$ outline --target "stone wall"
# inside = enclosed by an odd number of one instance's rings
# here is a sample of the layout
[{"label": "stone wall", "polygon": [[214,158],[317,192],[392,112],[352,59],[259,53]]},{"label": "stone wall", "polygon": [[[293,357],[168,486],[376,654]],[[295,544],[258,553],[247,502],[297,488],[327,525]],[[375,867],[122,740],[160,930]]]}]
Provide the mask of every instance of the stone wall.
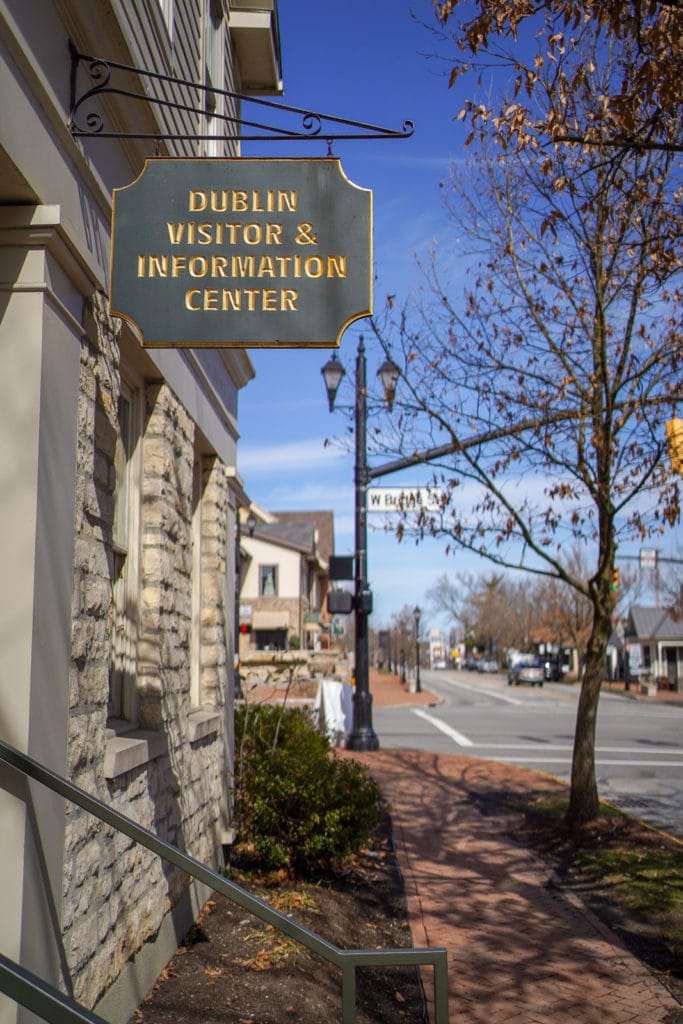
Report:
[{"label": "stone wall", "polygon": [[[82,342],[70,690],[69,768],[74,782],[201,861],[216,867],[220,860],[222,831],[228,823],[228,743],[226,694],[230,694],[227,660],[232,604],[226,583],[226,568],[233,549],[228,526],[229,491],[224,467],[213,453],[202,452],[200,704],[191,705],[190,678],[192,570],[193,463],[197,455],[194,424],[171,390],[160,381],[145,381],[140,521],[139,607],[131,610],[138,622],[136,689],[138,701],[137,728],[120,737],[107,727],[107,707],[112,630],[114,465],[120,380],[118,324],[107,316],[104,297],[95,296],[85,316],[86,334]],[[189,880],[184,875],[72,805],[67,805],[63,918],[65,987],[89,1007],[94,1005],[144,943],[156,935],[167,913],[182,896]],[[107,747],[125,740],[136,753],[129,766],[104,776]]]}]

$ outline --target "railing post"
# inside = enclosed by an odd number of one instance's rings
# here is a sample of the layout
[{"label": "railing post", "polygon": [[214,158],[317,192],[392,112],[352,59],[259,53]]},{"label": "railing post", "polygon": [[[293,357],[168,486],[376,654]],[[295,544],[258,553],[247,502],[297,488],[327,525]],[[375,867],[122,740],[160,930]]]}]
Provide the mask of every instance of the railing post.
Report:
[{"label": "railing post", "polygon": [[351,960],[344,959],[342,963],[342,1024],[355,1024],[356,1020],[356,964]]},{"label": "railing post", "polygon": [[448,1024],[449,1016],[448,987],[447,954],[445,952],[434,961],[434,1006],[435,1020],[434,1024]]}]

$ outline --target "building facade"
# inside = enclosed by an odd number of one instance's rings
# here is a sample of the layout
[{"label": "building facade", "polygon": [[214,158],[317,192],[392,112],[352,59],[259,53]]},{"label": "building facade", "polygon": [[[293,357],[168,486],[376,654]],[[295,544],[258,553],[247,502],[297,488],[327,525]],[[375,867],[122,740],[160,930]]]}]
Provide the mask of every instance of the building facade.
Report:
[{"label": "building facade", "polygon": [[630,609],[625,628],[625,636],[627,671],[630,680],[641,680],[680,692],[683,688],[683,621],[674,617],[668,609],[634,605]]},{"label": "building facade", "polygon": [[250,532],[242,533],[242,580],[240,596],[240,651],[304,649],[311,651],[329,648],[331,641],[331,618],[326,611],[326,598],[329,587],[329,559],[334,550],[333,513],[328,511],[310,512],[277,512],[267,516],[267,521],[258,522]]},{"label": "building facade", "polygon": [[[227,91],[281,92],[276,0],[252,3],[217,0],[45,0],[0,0],[0,476],[3,497],[0,507],[0,738],[209,865],[218,866],[230,821],[229,778],[231,763],[237,509],[243,497],[236,471],[238,394],[254,374],[244,350],[143,350],[130,325],[108,314],[111,193],[137,179],[148,156],[237,156],[239,143],[196,139],[216,131],[217,113],[239,114],[238,99],[127,72],[126,88],[144,99],[112,94],[100,106],[107,123],[127,133],[184,135],[186,139],[75,138],[68,126],[74,88],[87,88],[88,63],[71,59],[76,52]],[[127,1020],[176,946],[203,899],[185,877],[74,806],[2,766],[0,770],[0,945],[5,955],[113,1021]],[[0,1021],[27,1017],[9,999],[1,999]],[[176,100],[189,109],[151,104],[149,95]]]}]

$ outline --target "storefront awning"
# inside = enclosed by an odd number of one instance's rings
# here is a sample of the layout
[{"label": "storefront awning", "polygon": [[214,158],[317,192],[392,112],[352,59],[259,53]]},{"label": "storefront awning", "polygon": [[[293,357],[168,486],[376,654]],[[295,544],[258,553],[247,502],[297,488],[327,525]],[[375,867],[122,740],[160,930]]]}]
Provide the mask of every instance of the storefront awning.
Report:
[{"label": "storefront awning", "polygon": [[253,611],[252,628],[255,630],[265,630],[288,629],[290,625],[289,616],[286,610],[255,610]]}]

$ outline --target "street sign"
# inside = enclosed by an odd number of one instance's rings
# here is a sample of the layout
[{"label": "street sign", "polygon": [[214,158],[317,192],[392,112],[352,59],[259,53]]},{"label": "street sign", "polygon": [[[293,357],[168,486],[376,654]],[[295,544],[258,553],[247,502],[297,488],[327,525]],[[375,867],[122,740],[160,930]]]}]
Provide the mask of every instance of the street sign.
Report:
[{"label": "street sign", "polygon": [[651,549],[641,548],[640,553],[640,568],[644,570],[647,569],[656,569],[657,565],[657,549]]},{"label": "street sign", "polygon": [[354,556],[339,556],[331,555],[329,559],[329,578],[334,581],[347,580],[354,580]]},{"label": "street sign", "polygon": [[386,488],[381,487],[369,488],[367,494],[367,506],[369,512],[399,512],[424,510],[429,511],[440,511],[446,499],[445,493],[440,488],[424,487],[410,488]]},{"label": "street sign", "polygon": [[156,159],[148,159],[140,176],[129,186],[113,190],[110,312],[132,322],[148,347],[337,347],[344,329],[353,321],[372,313],[372,193],[349,182],[338,159]]}]

